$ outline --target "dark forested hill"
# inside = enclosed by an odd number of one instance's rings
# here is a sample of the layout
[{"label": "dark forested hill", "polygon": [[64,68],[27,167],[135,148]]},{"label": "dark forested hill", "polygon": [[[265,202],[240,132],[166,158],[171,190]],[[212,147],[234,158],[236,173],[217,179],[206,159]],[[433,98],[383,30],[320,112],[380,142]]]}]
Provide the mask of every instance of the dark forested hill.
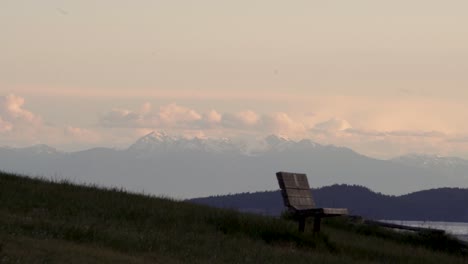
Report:
[{"label": "dark forested hill", "polygon": [[[361,186],[341,185],[333,185],[313,190],[313,195],[318,207],[344,207],[349,208],[351,214],[373,219],[417,220],[422,221],[468,221],[468,189],[454,188],[441,188],[422,191],[400,196],[391,196],[373,192],[367,188]],[[284,209],[283,202],[279,191],[269,191],[265,192],[246,193],[191,199],[192,202],[217,207],[233,208],[242,211],[272,215],[279,215]]]}]

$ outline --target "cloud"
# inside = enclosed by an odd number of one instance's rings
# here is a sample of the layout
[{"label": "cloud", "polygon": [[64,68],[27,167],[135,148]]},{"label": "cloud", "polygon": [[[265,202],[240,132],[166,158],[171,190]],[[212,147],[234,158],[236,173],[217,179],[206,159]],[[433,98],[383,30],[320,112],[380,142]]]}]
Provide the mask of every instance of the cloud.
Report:
[{"label": "cloud", "polygon": [[335,118],[333,118],[326,121],[316,124],[313,128],[313,130],[317,131],[326,132],[334,132],[347,130],[352,128],[348,121],[341,119]]},{"label": "cloud", "polygon": [[63,131],[67,139],[77,140],[81,142],[96,143],[101,139],[98,133],[94,131],[88,129],[70,126],[66,126]]},{"label": "cloud", "polygon": [[222,115],[216,111],[215,110],[211,110],[211,111],[204,115],[203,119],[207,121],[207,123],[212,124],[220,123],[222,119]]},{"label": "cloud", "polygon": [[6,121],[4,121],[0,116],[0,133],[7,132],[12,130],[13,126],[12,124]]},{"label": "cloud", "polygon": [[[175,104],[171,104],[160,107],[158,111],[154,111],[150,103],[145,103],[140,109],[139,111],[133,111],[125,109],[114,109],[100,118],[99,122],[102,126],[109,127],[157,128],[170,127],[169,128],[194,126],[196,122],[201,120],[204,117],[194,110]],[[215,118],[215,116],[211,116],[211,118]]]},{"label": "cloud", "polygon": [[139,111],[135,111],[124,109],[116,109],[112,110],[100,118],[99,123],[105,127],[149,128],[170,129],[198,129],[218,127],[239,127],[243,128],[247,126],[254,126],[259,117],[252,111],[246,111],[234,114],[221,114],[214,109],[202,114],[195,110],[175,104],[164,105],[154,110],[150,104],[146,103],[141,107]]},{"label": "cloud", "polygon": [[175,126],[179,126],[184,127],[188,125],[193,124],[197,121],[201,120],[202,116],[194,110],[174,104],[170,104],[165,106],[161,106],[158,114],[159,120],[154,120],[164,125]]},{"label": "cloud", "polygon": [[100,138],[98,133],[88,129],[80,128],[73,126],[52,126],[43,121],[41,117],[25,108],[26,100],[22,97],[11,94],[6,96],[0,96],[0,135],[0,144],[15,146],[26,146],[36,144],[65,145],[71,145],[75,144],[77,146],[83,143],[99,143]]},{"label": "cloud", "polygon": [[251,129],[255,128],[258,124],[260,117],[254,112],[250,110],[246,110],[248,111],[243,111],[236,113],[226,113],[222,115],[222,126],[228,128],[233,128],[242,130],[247,129]]},{"label": "cloud", "polygon": [[25,102],[24,98],[11,94],[9,95],[0,97],[0,114],[6,118],[12,120],[17,119],[21,119],[29,121],[31,121],[34,119],[34,115],[30,112],[22,108]]},{"label": "cloud", "polygon": [[200,119],[196,121],[197,122],[193,125],[197,128],[202,129],[211,129],[219,127],[221,122],[222,122],[222,114],[219,113],[215,110],[210,110],[209,112],[205,113],[203,113]]},{"label": "cloud", "polygon": [[260,115],[250,110],[233,113],[227,113],[223,114],[221,123],[223,129],[234,129],[242,131],[251,132],[261,135],[274,133],[275,134],[280,134],[295,137],[299,135],[303,135],[307,130],[302,122],[295,120],[285,113],[281,112],[265,114]]},{"label": "cloud", "polygon": [[392,131],[386,132],[388,136],[407,137],[413,137],[432,138],[441,138],[446,136],[447,135],[443,132],[437,131],[410,131],[402,130],[400,131]]},{"label": "cloud", "polygon": [[341,119],[337,118],[333,118],[326,121],[318,123],[310,130],[313,134],[334,134],[335,137],[344,136],[349,137],[347,136],[374,137],[403,137],[426,138],[442,138],[447,136],[445,132],[430,130],[431,131],[417,130],[398,130],[384,131],[372,129],[366,129],[356,128],[352,127],[348,121]]},{"label": "cloud", "polygon": [[0,132],[5,132],[14,131],[19,129],[23,130],[33,126],[38,126],[42,124],[42,121],[40,117],[25,109],[23,107],[25,103],[25,99],[15,95],[11,94],[6,96],[0,96]]},{"label": "cloud", "polygon": [[140,113],[145,114],[146,114],[150,113],[152,109],[152,105],[149,103],[147,102],[143,104],[140,109]]},{"label": "cloud", "polygon": [[193,109],[175,104],[164,105],[160,107],[155,111],[152,106],[148,104],[144,104],[139,110],[135,111],[124,109],[115,109],[101,117],[99,123],[105,127],[111,127],[149,129],[178,130],[189,133],[196,131],[200,133],[201,130],[210,131],[215,131],[219,133],[236,131],[241,132],[255,133],[260,135],[273,133],[290,135],[304,134],[307,129],[303,123],[295,120],[287,114],[282,112],[267,114],[259,114],[251,110],[247,110],[231,113],[220,113],[215,110],[211,110],[205,113],[201,113]]},{"label": "cloud", "polygon": [[46,128],[40,116],[33,113],[25,108],[25,99],[19,96],[12,94],[4,96],[0,96],[0,144],[11,145],[22,144],[29,144],[27,145],[42,143],[40,137],[49,135],[49,133],[45,132]]},{"label": "cloud", "polygon": [[458,136],[450,137],[447,141],[447,142],[454,143],[468,143],[468,135],[456,135]]},{"label": "cloud", "polygon": [[446,153],[448,149],[454,149],[447,140],[449,138],[449,134],[440,131],[432,130],[413,130],[409,129],[393,130],[382,130],[367,128],[361,128],[352,126],[347,120],[336,118],[331,118],[326,121],[317,123],[309,130],[311,138],[319,143],[346,146],[359,152],[376,157],[381,157],[386,158],[405,154],[410,152],[435,153],[439,150],[441,154]]},{"label": "cloud", "polygon": [[442,138],[446,136],[448,136],[444,133],[439,131],[417,131],[403,130],[387,131],[365,130],[359,129],[349,128],[344,130],[345,133],[356,135],[376,137],[408,137],[431,138]]},{"label": "cloud", "polygon": [[144,127],[144,114],[124,109],[114,109],[100,118],[100,124],[106,127]]},{"label": "cloud", "polygon": [[304,133],[307,129],[303,123],[293,120],[288,114],[281,112],[262,116],[261,121],[261,125],[264,130],[279,134],[283,134],[291,136],[295,136],[295,135]]}]

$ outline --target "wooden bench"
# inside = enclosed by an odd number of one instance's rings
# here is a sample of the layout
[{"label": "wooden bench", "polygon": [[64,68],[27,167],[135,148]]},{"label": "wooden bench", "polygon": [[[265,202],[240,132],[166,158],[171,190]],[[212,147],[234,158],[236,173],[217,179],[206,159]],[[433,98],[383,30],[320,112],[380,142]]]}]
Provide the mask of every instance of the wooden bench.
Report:
[{"label": "wooden bench", "polygon": [[313,232],[316,233],[320,232],[321,218],[339,216],[348,214],[348,210],[345,208],[316,208],[308,182],[306,174],[283,172],[277,172],[276,174],[285,206],[293,213],[299,224],[299,232],[304,232],[306,217],[313,217],[314,221]]}]

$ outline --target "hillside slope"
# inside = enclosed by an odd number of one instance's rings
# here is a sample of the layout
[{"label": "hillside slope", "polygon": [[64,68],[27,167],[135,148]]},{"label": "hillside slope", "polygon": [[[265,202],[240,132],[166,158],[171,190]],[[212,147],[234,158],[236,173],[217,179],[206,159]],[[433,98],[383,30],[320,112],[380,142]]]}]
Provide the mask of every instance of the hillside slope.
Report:
[{"label": "hillside slope", "polygon": [[129,193],[114,189],[105,190],[94,187],[78,186],[67,183],[55,183],[0,173],[0,263],[373,263],[377,262],[396,263],[464,263],[468,260],[460,252],[460,244],[448,237],[435,237],[416,235],[406,235],[349,224],[343,220],[337,220],[323,224],[323,234],[313,237],[309,229],[305,234],[297,234],[295,222],[281,219],[245,214],[177,201]]}]

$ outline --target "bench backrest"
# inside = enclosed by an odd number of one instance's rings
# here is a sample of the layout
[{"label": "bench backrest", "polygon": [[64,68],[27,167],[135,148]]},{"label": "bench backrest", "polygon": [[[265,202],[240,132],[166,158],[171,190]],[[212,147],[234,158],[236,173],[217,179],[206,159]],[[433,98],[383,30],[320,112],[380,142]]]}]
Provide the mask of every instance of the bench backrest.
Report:
[{"label": "bench backrest", "polygon": [[294,210],[300,211],[301,210],[312,209],[316,207],[312,195],[308,182],[306,174],[283,172],[277,172],[276,174],[286,208],[287,207]]}]

